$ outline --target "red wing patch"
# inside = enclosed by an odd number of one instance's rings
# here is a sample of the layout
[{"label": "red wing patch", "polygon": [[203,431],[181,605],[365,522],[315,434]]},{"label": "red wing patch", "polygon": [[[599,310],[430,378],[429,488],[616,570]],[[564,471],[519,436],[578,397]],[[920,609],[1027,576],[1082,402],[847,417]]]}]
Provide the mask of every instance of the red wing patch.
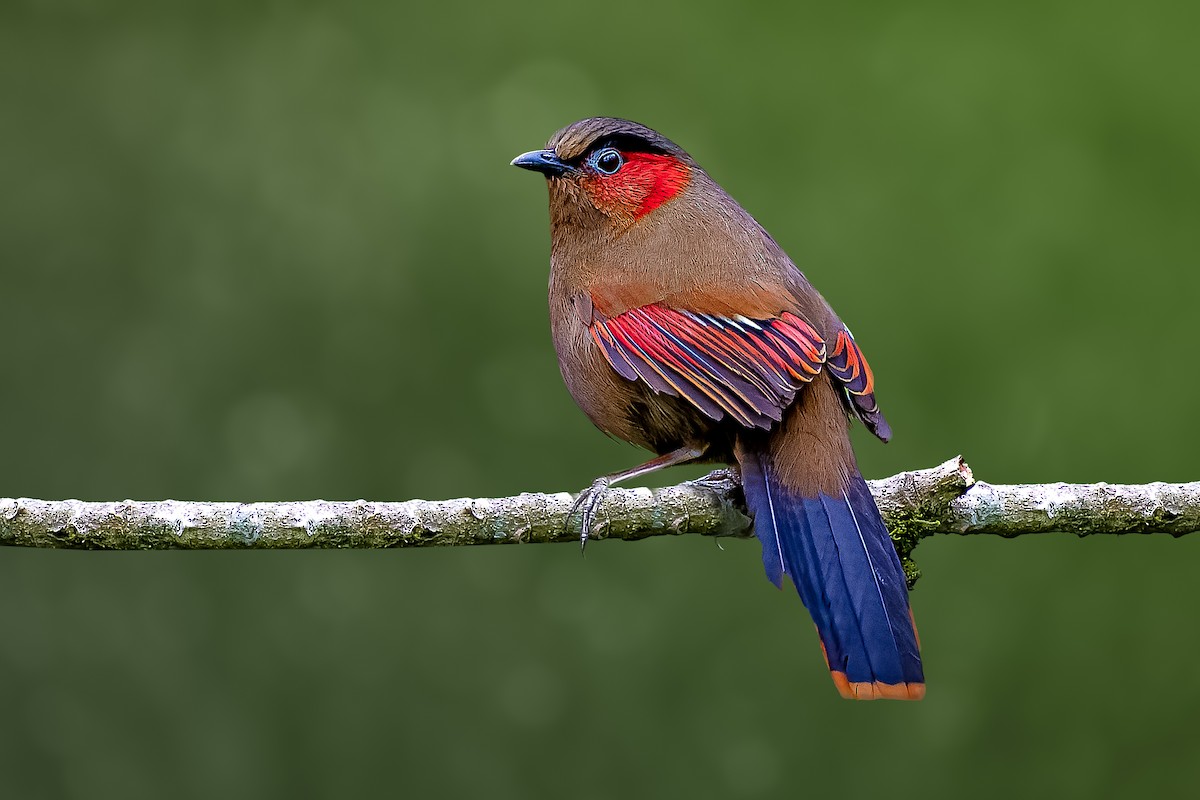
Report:
[{"label": "red wing patch", "polygon": [[830,373],[840,380],[851,394],[859,396],[872,395],[874,386],[873,374],[862,353],[848,330],[844,329],[838,332],[834,348],[827,361]]},{"label": "red wing patch", "polygon": [[730,318],[649,305],[627,311],[611,319],[595,321],[590,331],[610,364],[624,378],[643,381],[658,392],[685,398],[715,421],[727,415],[746,427],[771,428],[801,388],[819,373],[827,357],[824,341],[806,321],[788,311],[773,319],[754,320],[739,316]]},{"label": "red wing patch", "polygon": [[884,441],[888,441],[891,436],[890,427],[880,412],[874,393],[874,376],[862,352],[847,329],[842,329],[838,333],[833,349],[826,362],[829,373],[844,385],[850,403],[855,413],[871,431]]}]

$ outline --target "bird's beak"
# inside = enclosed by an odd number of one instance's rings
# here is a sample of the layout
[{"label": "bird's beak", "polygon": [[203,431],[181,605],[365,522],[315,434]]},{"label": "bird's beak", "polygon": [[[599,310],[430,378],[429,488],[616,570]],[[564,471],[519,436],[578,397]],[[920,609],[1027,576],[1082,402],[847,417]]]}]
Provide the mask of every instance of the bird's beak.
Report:
[{"label": "bird's beak", "polygon": [[542,173],[548,177],[559,177],[569,170],[569,166],[559,159],[553,150],[537,150],[524,153],[512,160],[511,165]]}]

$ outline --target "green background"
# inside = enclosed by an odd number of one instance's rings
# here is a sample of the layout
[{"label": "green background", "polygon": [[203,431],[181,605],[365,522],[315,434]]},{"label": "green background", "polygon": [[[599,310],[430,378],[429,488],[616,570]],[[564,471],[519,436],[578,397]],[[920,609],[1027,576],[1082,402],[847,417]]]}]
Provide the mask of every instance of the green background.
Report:
[{"label": "green background", "polygon": [[[851,325],[871,360],[896,437],[887,448],[858,435],[863,472],[874,478],[963,455],[988,482],[1196,480],[1198,250],[1200,246],[1200,6],[1185,2],[658,4],[295,3],[3,2],[0,11],[0,495],[92,499],[410,499],[576,489],[643,456],[593,430],[562,389],[546,328],[547,221],[542,180],[507,163],[577,117],[608,113],[646,121],[683,145],[770,230]],[[753,542],[683,539],[595,544],[582,559],[573,545],[394,552],[115,553],[0,551],[0,794],[15,798],[491,797],[1132,796],[1186,795],[1199,784],[1200,537],[937,538],[915,551],[925,576],[914,593],[930,693],[923,704],[852,704],[837,699],[799,599],[768,586]]]}]

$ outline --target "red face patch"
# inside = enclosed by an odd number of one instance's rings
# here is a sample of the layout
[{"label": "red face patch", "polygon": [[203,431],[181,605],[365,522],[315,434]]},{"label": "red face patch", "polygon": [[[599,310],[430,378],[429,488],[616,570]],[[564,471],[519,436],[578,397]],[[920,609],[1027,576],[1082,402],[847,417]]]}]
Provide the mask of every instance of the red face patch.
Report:
[{"label": "red face patch", "polygon": [[630,152],[621,154],[625,162],[618,171],[612,175],[590,174],[581,181],[597,208],[609,215],[631,215],[636,221],[674,197],[687,186],[690,180],[690,169],[685,163],[671,155],[652,153]]}]

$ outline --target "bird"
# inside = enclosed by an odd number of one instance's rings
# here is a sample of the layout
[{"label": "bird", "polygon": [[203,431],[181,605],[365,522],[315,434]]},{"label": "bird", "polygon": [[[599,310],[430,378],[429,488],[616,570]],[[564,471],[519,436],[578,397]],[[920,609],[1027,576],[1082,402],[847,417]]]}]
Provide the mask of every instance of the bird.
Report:
[{"label": "bird", "polygon": [[616,117],[591,117],[562,127],[543,148],[519,154],[510,164],[544,175],[548,188],[551,238],[549,292],[550,327],[561,373],[572,399],[600,431],[655,453],[648,462],[598,479],[578,496],[574,511],[582,510],[581,543],[587,543],[601,498],[613,484],[684,463],[725,463],[738,469],[767,578],[779,589],[789,579],[813,619],[835,687],[846,699],[920,699],[926,694],[923,667],[904,572],[879,511],[856,462],[848,433],[853,418],[886,443],[892,432],[876,401],[873,373],[852,333],[776,242],[685,150],[648,126]]}]

